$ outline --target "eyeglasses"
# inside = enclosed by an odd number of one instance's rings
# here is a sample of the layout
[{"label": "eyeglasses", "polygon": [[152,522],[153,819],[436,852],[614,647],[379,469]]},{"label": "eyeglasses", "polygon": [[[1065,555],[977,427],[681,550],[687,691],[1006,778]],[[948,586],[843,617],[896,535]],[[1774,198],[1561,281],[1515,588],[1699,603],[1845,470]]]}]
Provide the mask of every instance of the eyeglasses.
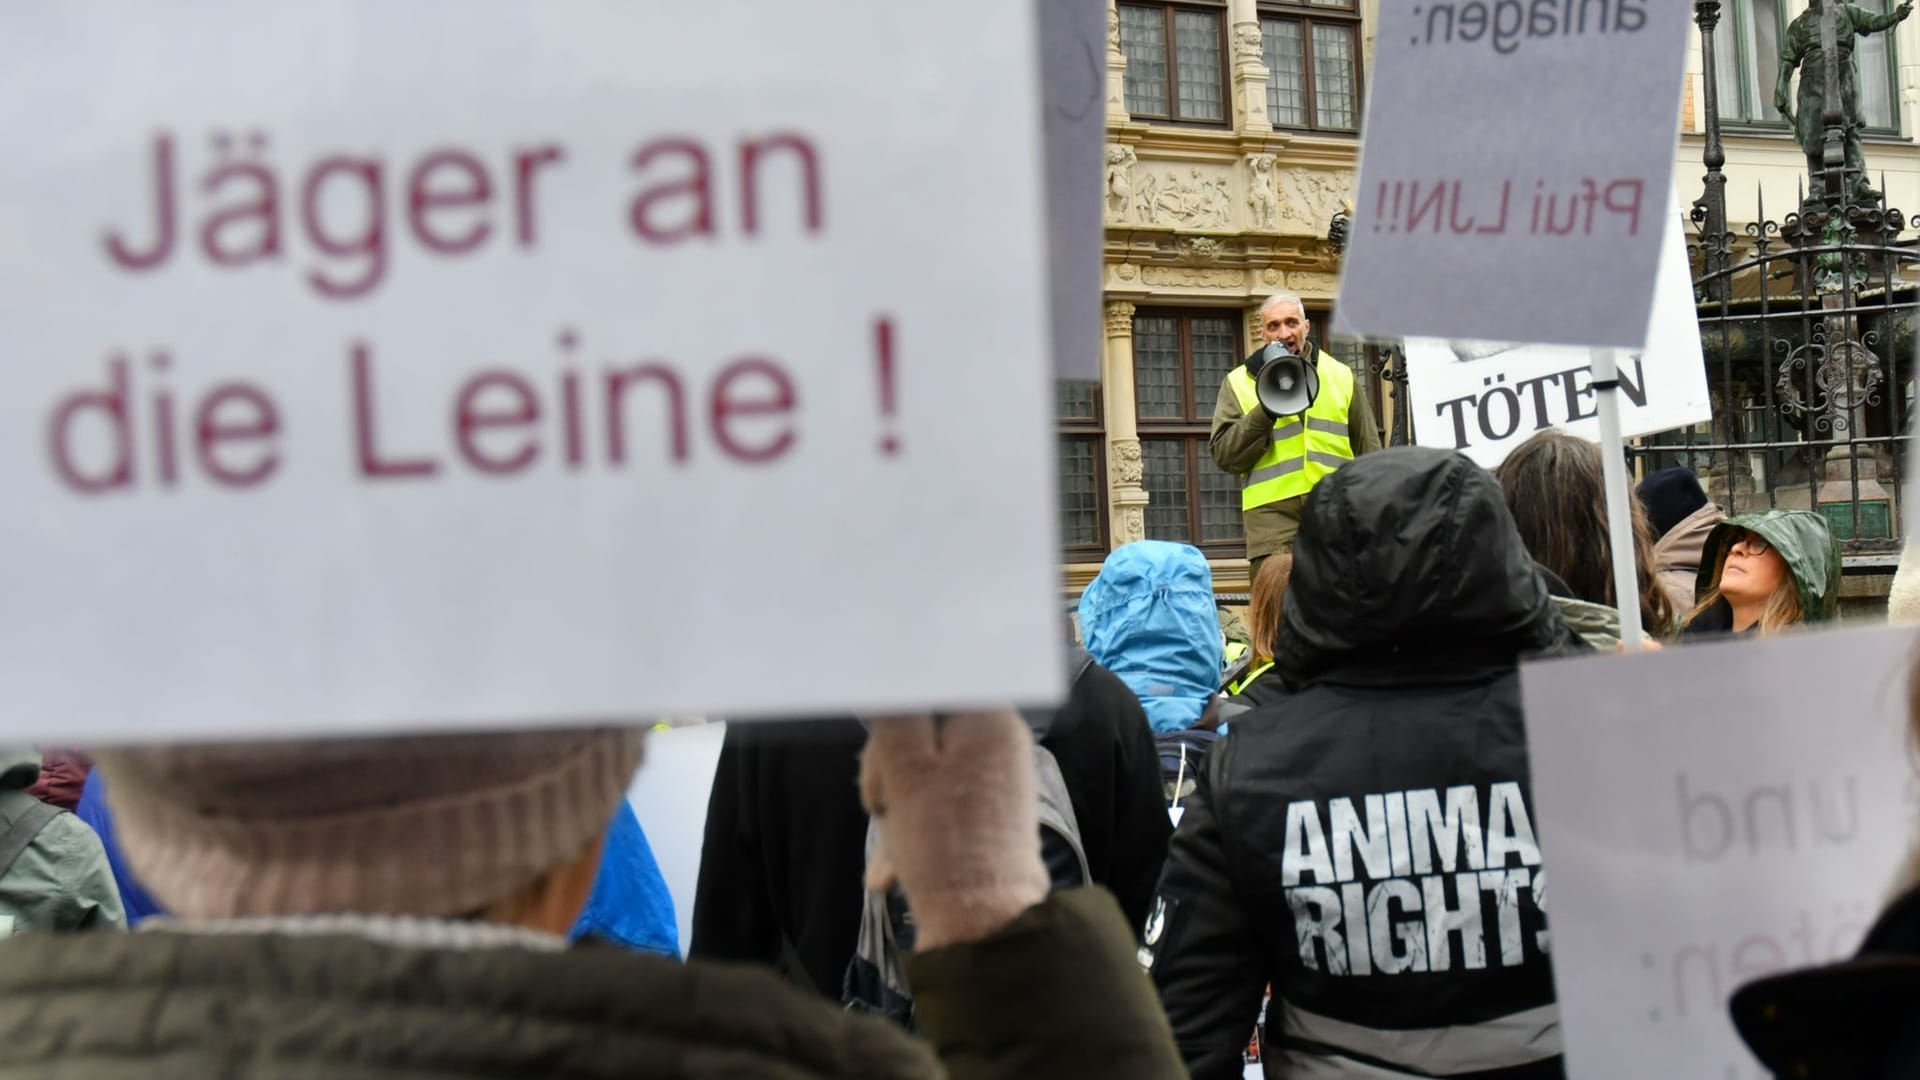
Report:
[{"label": "eyeglasses", "polygon": [[1762,537],[1752,532],[1743,532],[1735,543],[1730,546],[1729,551],[1736,549],[1744,548],[1746,554],[1757,557],[1763,556],[1772,550],[1771,545]]}]

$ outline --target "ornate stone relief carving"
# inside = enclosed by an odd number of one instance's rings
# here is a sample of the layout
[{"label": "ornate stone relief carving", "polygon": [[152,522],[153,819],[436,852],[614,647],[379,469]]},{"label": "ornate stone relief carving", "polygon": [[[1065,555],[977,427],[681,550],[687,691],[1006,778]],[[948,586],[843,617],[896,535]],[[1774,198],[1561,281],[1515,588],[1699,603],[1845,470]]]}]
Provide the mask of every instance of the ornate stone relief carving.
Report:
[{"label": "ornate stone relief carving", "polygon": [[1241,22],[1235,24],[1234,31],[1235,40],[1234,51],[1236,60],[1243,63],[1261,63],[1263,59],[1263,41],[1260,27],[1257,22]]},{"label": "ornate stone relief carving", "polygon": [[1120,516],[1119,526],[1121,535],[1118,539],[1122,544],[1145,539],[1144,518],[1144,507],[1131,506],[1124,509]]},{"label": "ornate stone relief carving", "polygon": [[1128,439],[1111,441],[1113,460],[1113,469],[1116,482],[1122,485],[1139,486],[1142,482],[1144,473],[1142,449],[1139,440]]},{"label": "ornate stone relief carving", "polygon": [[1284,279],[1282,274],[1279,270],[1272,268],[1268,268],[1261,272],[1261,279],[1264,284],[1271,287],[1279,287]]},{"label": "ornate stone relief carving", "polygon": [[1236,289],[1245,286],[1245,274],[1239,270],[1181,267],[1149,266],[1142,269],[1142,280],[1147,285],[1223,289]]},{"label": "ornate stone relief carving", "polygon": [[1110,145],[1107,150],[1106,181],[1107,215],[1117,221],[1124,216],[1133,202],[1134,191],[1132,173],[1137,165],[1137,156],[1131,147]]},{"label": "ornate stone relief carving", "polygon": [[1338,291],[1339,279],[1337,274],[1329,273],[1295,271],[1288,274],[1287,279],[1290,290],[1299,293],[1333,293]]},{"label": "ornate stone relief carving", "polygon": [[1106,305],[1105,313],[1107,334],[1111,337],[1130,336],[1132,328],[1132,322],[1135,312],[1135,305],[1125,301],[1113,301]]},{"label": "ornate stone relief carving", "polygon": [[1107,217],[1110,221],[1204,229],[1227,229],[1233,226],[1233,199],[1229,177],[1222,175],[1209,176],[1198,167],[1188,168],[1183,175],[1178,167],[1159,172],[1137,164],[1131,148],[1110,147],[1107,155],[1106,196]]},{"label": "ornate stone relief carving", "polygon": [[1302,226],[1317,235],[1325,231],[1334,214],[1342,208],[1351,191],[1352,174],[1343,170],[1325,170],[1294,167],[1282,171],[1277,180],[1281,219]]},{"label": "ornate stone relief carving", "polygon": [[1187,265],[1204,265],[1218,262],[1223,250],[1221,242],[1211,237],[1181,237],[1177,244],[1180,260]]},{"label": "ornate stone relief carving", "polygon": [[1248,201],[1251,212],[1251,228],[1258,230],[1278,230],[1281,201],[1276,184],[1276,158],[1270,154],[1258,154],[1248,157],[1249,183]]},{"label": "ornate stone relief carving", "polygon": [[1133,282],[1138,276],[1138,268],[1130,263],[1123,263],[1114,268],[1114,276],[1124,282]]}]

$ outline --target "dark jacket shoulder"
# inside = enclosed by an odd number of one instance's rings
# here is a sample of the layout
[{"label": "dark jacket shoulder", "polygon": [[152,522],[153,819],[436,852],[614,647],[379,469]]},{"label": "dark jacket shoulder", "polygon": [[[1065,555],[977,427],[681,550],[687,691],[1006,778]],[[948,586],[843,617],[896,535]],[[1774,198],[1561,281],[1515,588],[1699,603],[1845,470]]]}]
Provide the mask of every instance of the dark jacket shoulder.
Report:
[{"label": "dark jacket shoulder", "polygon": [[1134,969],[1132,939],[1111,898],[1098,889],[1057,893],[987,939],[909,957],[926,1043],[881,1019],[849,1013],[753,967],[676,961],[611,949],[433,948],[341,936],[232,933],[30,936],[0,942],[0,1076],[86,1076],[91,1080],[246,1076],[253,1080],[377,1076],[385,1080],[567,1076],[576,1080],[697,1077],[936,1078],[971,1080],[1094,1074],[1121,1078],[1166,1076],[1178,1063],[1152,991]]},{"label": "dark jacket shoulder", "polygon": [[[881,1021],[848,1014],[755,970],[724,965],[691,965],[609,949],[549,953],[517,948],[438,949],[401,946],[357,938],[234,934],[144,934],[22,937],[0,945],[0,1074],[114,1077],[247,1075],[262,1080],[323,1075],[407,1078],[567,1076],[581,1079],[713,1075],[932,1077],[942,1075],[927,1049]],[[165,1016],[164,1025],[134,1019]]]},{"label": "dark jacket shoulder", "polygon": [[1920,1074],[1920,991],[1920,886],[1895,899],[1871,929],[1856,957],[1844,962],[1769,976],[1741,987],[1732,997],[1731,1010],[1736,1026],[1751,1050],[1776,1076],[1823,1080],[1905,1080]]},{"label": "dark jacket shoulder", "polygon": [[[1342,1061],[1367,1060],[1384,1076],[1557,1077],[1561,1064],[1517,667],[1524,656],[1579,649],[1489,475],[1458,454],[1396,448],[1368,456],[1334,473],[1308,496],[1274,667],[1290,692],[1233,720],[1177,830],[1159,893],[1148,958],[1184,1057],[1196,1078],[1237,1076],[1241,1049],[1268,986],[1267,1046],[1280,1075],[1333,1075]],[[1440,1060],[1396,1035],[1408,1029],[1454,1030],[1484,1050],[1471,1060]]]},{"label": "dark jacket shoulder", "polygon": [[1091,1077],[1151,1080],[1185,1075],[1168,1024],[1152,986],[1136,966],[1133,934],[1109,893],[1096,887],[1060,891],[985,942],[910,956],[907,962],[920,1029],[954,1077]]}]

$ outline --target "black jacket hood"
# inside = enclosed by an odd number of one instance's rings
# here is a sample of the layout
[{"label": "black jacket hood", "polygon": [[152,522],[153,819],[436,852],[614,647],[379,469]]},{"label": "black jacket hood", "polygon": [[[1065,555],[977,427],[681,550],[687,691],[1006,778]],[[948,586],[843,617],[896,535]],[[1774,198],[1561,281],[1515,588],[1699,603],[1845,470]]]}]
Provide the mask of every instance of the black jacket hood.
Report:
[{"label": "black jacket hood", "polygon": [[1892,903],[1869,932],[1856,957],[1843,962],[1767,976],[1738,988],[1729,1004],[1737,1029],[1751,1050],[1777,1077],[1805,1077],[1809,1080],[1909,1080],[1920,1073],[1920,1027],[1913,1024],[1914,1002],[1920,999],[1920,888],[1911,888]]},{"label": "black jacket hood", "polygon": [[1338,670],[1417,680],[1436,673],[1514,666],[1524,654],[1578,650],[1515,526],[1495,478],[1461,454],[1433,449],[1402,447],[1367,455],[1343,467],[1315,487],[1305,503],[1283,615],[1276,668],[1288,684],[1297,687]]}]

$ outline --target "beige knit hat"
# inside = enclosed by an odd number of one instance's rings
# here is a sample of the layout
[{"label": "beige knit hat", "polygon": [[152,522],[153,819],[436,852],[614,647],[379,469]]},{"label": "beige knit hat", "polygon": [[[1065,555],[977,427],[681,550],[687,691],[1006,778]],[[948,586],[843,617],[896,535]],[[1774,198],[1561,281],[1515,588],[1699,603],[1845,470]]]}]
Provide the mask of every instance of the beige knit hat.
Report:
[{"label": "beige knit hat", "polygon": [[607,827],[640,761],[644,732],[624,729],[297,742],[155,747],[101,752],[116,831],[138,879],[175,915],[194,917],[355,913],[458,917],[505,898],[577,856]]}]

